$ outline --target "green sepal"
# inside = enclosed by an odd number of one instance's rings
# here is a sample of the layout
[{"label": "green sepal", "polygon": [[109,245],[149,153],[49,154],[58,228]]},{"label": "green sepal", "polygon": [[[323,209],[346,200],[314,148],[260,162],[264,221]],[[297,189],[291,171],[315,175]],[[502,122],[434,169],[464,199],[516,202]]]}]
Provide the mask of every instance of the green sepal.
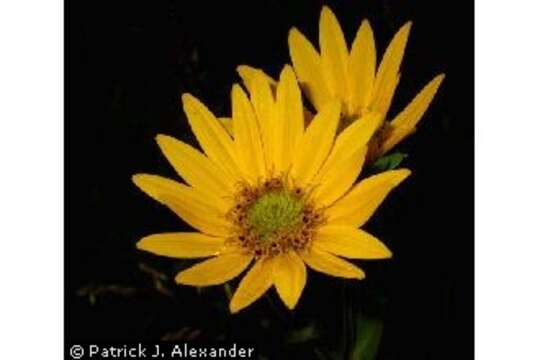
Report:
[{"label": "green sepal", "polygon": [[399,152],[395,152],[390,154],[382,156],[373,163],[374,168],[379,171],[386,171],[394,169],[398,167],[401,163],[408,155],[404,153]]}]

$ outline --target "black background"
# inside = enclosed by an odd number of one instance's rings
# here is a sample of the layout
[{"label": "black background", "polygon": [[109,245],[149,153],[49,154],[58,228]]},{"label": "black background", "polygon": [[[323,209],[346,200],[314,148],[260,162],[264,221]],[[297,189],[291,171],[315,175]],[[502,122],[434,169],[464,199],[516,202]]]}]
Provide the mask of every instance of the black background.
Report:
[{"label": "black background", "polygon": [[[212,288],[200,294],[193,288],[176,286],[165,280],[175,296],[168,297],[154,290],[151,276],[138,268],[142,262],[170,277],[187,263],[147,255],[135,250],[136,240],[147,234],[186,229],[173,214],[138,191],[129,179],[134,173],[146,172],[175,177],[153,139],[160,132],[195,143],[179,104],[180,94],[188,91],[201,99],[218,115],[228,115],[230,86],[239,80],[234,68],[240,64],[255,65],[275,76],[289,59],[286,40],[289,27],[296,26],[316,44],[319,14],[323,1],[94,1],[66,2],[66,206],[66,336],[68,342],[107,340],[156,340],[185,326],[202,334],[198,336],[212,340],[224,332],[230,338],[265,343],[273,357],[312,358],[306,347],[285,347],[279,333],[314,318],[319,319],[330,347],[335,336],[332,321],[338,321],[340,281],[310,272],[308,286],[294,315],[286,312],[276,300],[276,316],[265,298],[231,319],[218,304],[226,302],[222,289]],[[392,36],[407,19],[414,22],[402,69],[402,78],[389,115],[394,115],[434,76],[443,71],[447,76],[418,131],[398,148],[411,155],[403,162],[414,174],[386,200],[366,228],[385,241],[394,252],[393,260],[366,264],[367,279],[347,286],[355,295],[355,311],[373,311],[384,318],[384,331],[379,353],[379,359],[472,359],[473,332],[473,2],[456,2],[359,0],[327,2],[335,12],[350,44],[362,18],[368,18],[375,30],[379,57]],[[95,305],[77,291],[86,286],[117,286],[99,294]],[[258,321],[263,318],[283,317],[281,325],[268,332],[260,331]]]}]

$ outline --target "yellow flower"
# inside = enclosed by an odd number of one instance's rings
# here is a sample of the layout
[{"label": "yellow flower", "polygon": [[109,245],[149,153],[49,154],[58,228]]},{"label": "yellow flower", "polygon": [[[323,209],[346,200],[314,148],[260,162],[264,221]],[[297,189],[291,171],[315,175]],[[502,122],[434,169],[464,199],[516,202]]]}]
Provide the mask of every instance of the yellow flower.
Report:
[{"label": "yellow flower", "polygon": [[[379,113],[384,122],[400,78],[400,67],[412,23],[408,22],[398,31],[390,43],[378,67],[376,61],[376,50],[373,32],[367,20],[363,20],[349,51],[340,25],[332,11],[326,5],[321,12],[319,27],[319,38],[320,54],[308,40],[295,28],[291,29],[288,40],[291,59],[296,73],[305,94],[315,108],[320,111],[329,102],[336,100],[342,102],[342,127],[372,112]],[[440,74],[428,83],[408,105],[392,120],[383,124],[370,144],[370,158],[382,155],[416,130],[416,126],[427,109],[444,78],[444,74]],[[245,82],[257,70],[246,66],[242,66],[238,69]]]},{"label": "yellow flower", "polygon": [[305,128],[301,93],[292,68],[287,65],[282,72],[274,94],[268,81],[262,75],[253,77],[250,100],[238,84],[232,90],[233,139],[220,121],[198,100],[187,94],[182,96],[183,106],[192,129],[204,153],[185,143],[164,135],[157,135],[157,141],[165,156],[187,184],[154,175],[140,174],[133,176],[134,183],[148,195],[168,207],[199,232],[181,232],[150,235],[140,240],[137,247],[155,254],[177,258],[209,258],[176,275],[177,283],[195,286],[208,286],[222,284],[236,277],[253,264],[241,281],[230,302],[230,311],[234,313],[251,304],[273,286],[288,308],[293,309],[299,300],[307,279],[306,264],[314,270],[339,277],[355,279],[364,279],[364,271],[341,258],[362,259],[379,259],[391,257],[391,253],[382,242],[358,227],[363,226],[389,192],[411,173],[406,169],[388,171],[365,179],[358,184],[354,184],[361,170],[367,150],[367,144],[379,121],[377,115],[367,115],[364,121],[354,123],[335,137],[340,111],[340,102],[328,102]]},{"label": "yellow flower", "polygon": [[[345,122],[350,122],[372,112],[377,112],[385,119],[400,78],[400,67],[412,23],[409,22],[402,26],[389,44],[378,68],[376,68],[376,50],[373,32],[367,20],[362,21],[349,52],[342,30],[333,12],[326,6],[322,8],[319,24],[319,38],[320,54],[306,38],[295,28],[290,30],[288,42],[292,62],[300,82],[307,96],[316,109],[320,109],[335,98],[342,102]],[[377,133],[378,137],[371,145],[376,148],[370,149],[375,156],[385,153],[415,130],[417,124],[428,107],[443,79],[445,74],[440,74],[430,81],[410,103],[407,107]]]}]

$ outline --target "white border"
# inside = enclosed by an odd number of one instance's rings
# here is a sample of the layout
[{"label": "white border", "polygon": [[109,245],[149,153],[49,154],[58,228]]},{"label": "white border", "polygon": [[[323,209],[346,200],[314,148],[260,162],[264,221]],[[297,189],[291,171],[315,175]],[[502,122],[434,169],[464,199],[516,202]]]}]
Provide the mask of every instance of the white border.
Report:
[{"label": "white border", "polygon": [[540,51],[538,38],[539,14],[540,7],[533,1],[499,1],[477,0],[476,13],[476,280],[476,346],[477,360],[504,359],[540,359],[540,190],[540,108]]},{"label": "white border", "polygon": [[[477,0],[476,13],[476,329],[476,359],[540,359],[539,329],[540,323],[540,277],[539,269],[540,239],[540,179],[539,172],[540,122],[538,106],[540,102],[540,52],[538,44],[538,10],[535,2]],[[62,357],[63,321],[63,222],[63,146],[63,73],[63,5],[61,1],[34,1],[0,1],[0,229],[2,249],[0,253],[0,321],[1,357],[12,359],[43,358],[58,359]]]},{"label": "white border", "polygon": [[0,1],[0,247],[0,359],[63,359],[63,167],[63,3],[59,1],[35,1]]}]

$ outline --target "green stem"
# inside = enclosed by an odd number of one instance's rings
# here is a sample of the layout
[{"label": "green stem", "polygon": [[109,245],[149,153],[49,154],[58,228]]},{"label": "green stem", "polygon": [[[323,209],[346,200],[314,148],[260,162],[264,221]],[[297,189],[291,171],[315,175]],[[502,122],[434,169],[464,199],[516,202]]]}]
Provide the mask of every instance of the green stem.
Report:
[{"label": "green stem", "polygon": [[225,294],[228,300],[230,301],[232,297],[233,294],[232,291],[230,284],[228,282],[224,284],[224,288]]},{"label": "green stem", "polygon": [[290,316],[286,316],[275,303],[272,299],[270,294],[267,292],[265,296],[270,306],[277,315],[278,318],[284,323],[288,325],[290,325],[292,321],[291,322]]},{"label": "green stem", "polygon": [[347,337],[348,339],[347,328],[348,328],[347,323],[347,315],[346,286],[344,282],[342,282],[340,294],[341,296],[341,318],[342,322],[341,327],[342,327],[341,332],[342,332],[341,339],[341,348],[343,352],[343,357],[345,358],[347,352],[348,344]]},{"label": "green stem", "polygon": [[342,288],[342,300],[343,328],[343,357],[347,359],[350,355],[352,347],[354,343],[354,332],[353,312],[352,303],[351,292],[348,286],[348,283],[344,281]]}]

